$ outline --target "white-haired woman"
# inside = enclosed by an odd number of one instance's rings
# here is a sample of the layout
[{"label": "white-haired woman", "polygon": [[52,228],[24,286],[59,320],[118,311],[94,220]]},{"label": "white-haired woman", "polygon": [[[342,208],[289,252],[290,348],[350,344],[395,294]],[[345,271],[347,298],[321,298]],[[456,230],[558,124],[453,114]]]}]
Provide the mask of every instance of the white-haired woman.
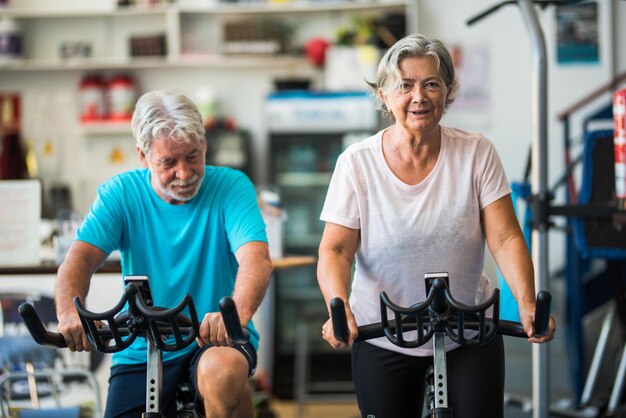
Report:
[{"label": "white-haired woman", "polygon": [[[518,303],[520,318],[530,342],[543,343],[553,338],[555,323],[551,320],[549,333],[543,337],[534,337],[532,329],[535,306],[535,294],[532,262],[513,210],[508,181],[493,144],[483,135],[441,125],[442,116],[455,97],[458,87],[451,54],[439,40],[416,34],[401,39],[388,50],[380,62],[375,81],[371,84],[383,113],[391,117],[394,124],[348,149],[338,159],[321,217],[326,224],[319,250],[318,281],[327,304],[334,297],[341,297],[346,303],[350,335],[347,344],[334,339],[331,320],[323,325],[323,336],[333,347],[352,346],[353,377],[358,401],[363,417],[421,417],[425,372],[432,363],[432,349],[428,347],[410,349],[397,347],[384,338],[355,343],[357,326],[380,321],[379,294],[383,289],[395,303],[406,307],[425,299],[424,273],[442,271],[449,272],[452,295],[461,302],[472,305],[485,300],[492,293],[483,271],[485,240]],[[460,347],[449,340],[446,344],[448,367],[449,402],[457,418],[503,417],[504,357],[502,339],[498,337],[483,347]],[[352,266],[357,263],[352,283]]]}]

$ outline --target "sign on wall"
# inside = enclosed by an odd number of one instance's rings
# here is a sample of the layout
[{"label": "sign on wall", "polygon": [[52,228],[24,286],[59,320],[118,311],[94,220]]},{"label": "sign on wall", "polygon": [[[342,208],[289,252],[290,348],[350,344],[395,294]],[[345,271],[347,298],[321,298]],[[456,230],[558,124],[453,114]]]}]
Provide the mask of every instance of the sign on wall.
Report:
[{"label": "sign on wall", "polygon": [[557,63],[562,64],[584,63],[591,64],[599,62],[598,4],[594,2],[590,3],[563,5],[557,6],[556,11],[557,35]]}]

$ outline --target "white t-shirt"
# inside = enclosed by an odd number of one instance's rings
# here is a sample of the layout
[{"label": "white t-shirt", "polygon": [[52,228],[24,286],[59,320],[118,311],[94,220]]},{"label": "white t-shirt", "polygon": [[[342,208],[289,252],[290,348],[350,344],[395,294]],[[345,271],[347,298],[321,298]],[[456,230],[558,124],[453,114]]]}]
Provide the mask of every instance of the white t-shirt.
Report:
[{"label": "white t-shirt", "polygon": [[[480,210],[511,192],[502,164],[492,143],[482,135],[442,126],[440,155],[431,173],[417,185],[408,185],[395,176],[385,161],[382,150],[382,131],[346,149],[337,161],[320,219],[361,231],[356,254],[356,268],[349,300],[358,325],[380,322],[379,292],[385,291],[392,301],[398,305],[407,307],[425,300],[424,274],[431,272],[448,272],[450,277],[450,290],[455,300],[471,305],[486,300],[491,294],[486,277],[482,276],[485,242],[480,220]],[[430,342],[416,349],[402,349],[383,337],[368,342],[380,347],[415,356],[432,356],[432,346]],[[449,339],[446,344],[447,351],[456,345]]]}]

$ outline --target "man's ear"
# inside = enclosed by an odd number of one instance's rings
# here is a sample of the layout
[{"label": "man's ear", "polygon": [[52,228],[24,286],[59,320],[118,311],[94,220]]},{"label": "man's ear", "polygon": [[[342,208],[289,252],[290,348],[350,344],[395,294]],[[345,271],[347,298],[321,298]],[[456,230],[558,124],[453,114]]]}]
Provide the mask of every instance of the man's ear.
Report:
[{"label": "man's ear", "polygon": [[136,149],[140,159],[142,166],[142,167],[146,168],[148,167],[148,163],[147,158],[145,154],[139,147],[140,146],[136,146]]}]

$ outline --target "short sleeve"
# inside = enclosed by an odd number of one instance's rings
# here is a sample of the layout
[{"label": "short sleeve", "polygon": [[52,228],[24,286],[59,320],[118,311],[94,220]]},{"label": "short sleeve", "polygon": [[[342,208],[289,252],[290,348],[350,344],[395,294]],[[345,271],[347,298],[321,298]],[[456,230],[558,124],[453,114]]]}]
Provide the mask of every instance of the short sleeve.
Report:
[{"label": "short sleeve", "polygon": [[344,153],[340,156],[335,167],[328,190],[320,218],[323,221],[337,224],[354,229],[360,229],[360,215],[355,178],[354,177],[353,165],[348,157],[349,154]]},{"label": "short sleeve", "polygon": [[120,248],[122,240],[123,228],[123,213],[121,204],[121,200],[123,195],[121,185],[115,178],[98,187],[97,195],[90,209],[77,233],[77,240],[85,242],[95,246],[108,254]]},{"label": "short sleeve", "polygon": [[224,224],[232,252],[234,253],[239,247],[248,242],[257,241],[267,242],[267,238],[265,230],[265,226],[257,201],[256,192],[252,183],[245,174],[233,170],[232,175],[227,182],[225,182],[223,193],[223,208]]},{"label": "short sleeve", "polygon": [[478,184],[477,186],[479,194],[480,209],[483,209],[490,204],[512,192],[503,166],[495,147],[490,141],[485,138],[481,142],[479,153],[479,159],[478,163],[479,167],[478,174]]}]

